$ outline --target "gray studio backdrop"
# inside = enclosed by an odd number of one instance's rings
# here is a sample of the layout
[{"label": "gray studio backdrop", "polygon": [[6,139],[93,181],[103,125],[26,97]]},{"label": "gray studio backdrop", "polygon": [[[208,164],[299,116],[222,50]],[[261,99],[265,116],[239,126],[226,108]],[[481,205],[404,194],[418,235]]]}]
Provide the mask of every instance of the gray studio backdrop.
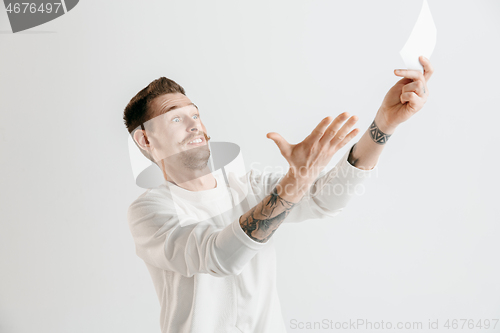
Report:
[{"label": "gray studio backdrop", "polygon": [[[12,35],[4,8],[0,9],[0,100],[1,188],[0,261],[0,333],[159,332],[159,304],[146,267],[136,254],[126,220],[127,208],[144,190],[134,184],[128,152],[127,132],[122,122],[123,109],[132,96],[154,79],[165,75],[183,85],[189,98],[197,104],[212,140],[238,143],[247,168],[286,167],[287,163],[266,133],[276,131],[293,144],[303,140],[323,117],[347,111],[358,116],[359,138],[369,126],[388,89],[398,80],[392,70],[404,67],[399,51],[408,37],[419,12],[422,1],[316,1],[82,1],[71,12],[41,26]],[[423,110],[393,133],[379,161],[377,177],[366,181],[366,193],[352,201],[340,215],[328,220],[283,225],[276,233],[278,288],[284,319],[290,332],[306,332],[291,324],[323,321],[422,322],[425,333],[429,320],[444,324],[447,319],[491,320],[500,318],[499,221],[498,217],[499,159],[498,113],[500,2],[491,0],[459,1],[428,1],[437,27],[437,44],[431,59],[435,72],[429,83],[430,98]],[[495,330],[463,329],[468,332],[500,332],[500,322]],[[333,157],[333,164],[345,153],[345,147]]]}]

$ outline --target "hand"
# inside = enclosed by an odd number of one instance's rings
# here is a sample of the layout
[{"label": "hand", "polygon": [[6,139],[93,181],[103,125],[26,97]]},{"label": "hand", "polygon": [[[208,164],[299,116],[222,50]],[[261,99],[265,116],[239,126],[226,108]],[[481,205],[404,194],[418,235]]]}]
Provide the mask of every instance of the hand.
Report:
[{"label": "hand", "polygon": [[342,125],[349,117],[349,113],[345,112],[336,117],[332,123],[332,117],[328,116],[322,120],[308,137],[298,144],[291,145],[280,135],[274,132],[268,133],[266,137],[273,140],[279,148],[281,153],[290,165],[290,171],[294,178],[309,182],[313,182],[330,161],[334,154],[344,146],[359,133],[359,128],[350,131],[351,127],[357,122],[358,116],[352,116],[342,127]]},{"label": "hand", "polygon": [[379,112],[385,123],[385,127],[392,129],[407,120],[421,109],[428,99],[429,91],[427,84],[434,71],[429,60],[422,56],[418,58],[424,69],[424,73],[418,70],[395,70],[395,75],[404,77],[391,88],[385,97]]}]

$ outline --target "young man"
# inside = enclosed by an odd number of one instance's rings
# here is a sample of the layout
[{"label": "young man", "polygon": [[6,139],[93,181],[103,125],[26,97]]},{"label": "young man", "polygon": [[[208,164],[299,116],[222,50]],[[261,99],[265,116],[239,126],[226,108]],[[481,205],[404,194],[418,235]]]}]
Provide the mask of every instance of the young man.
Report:
[{"label": "young man", "polygon": [[144,155],[157,164],[164,174],[165,182],[157,188],[149,189],[131,204],[128,211],[129,226],[134,239],[137,254],[145,263],[151,275],[161,306],[160,326],[163,332],[286,332],[276,289],[275,254],[273,234],[283,222],[298,222],[335,216],[345,207],[355,192],[355,187],[373,172],[383,148],[397,126],[408,119],[423,107],[429,94],[426,84],[433,72],[430,61],[421,57],[424,73],[414,70],[404,70],[395,74],[403,77],[388,92],[370,127],[333,168],[327,172],[323,170],[336,152],[358,134],[359,129],[351,130],[358,118],[345,112],[333,119],[329,117],[322,120],[305,140],[295,145],[288,144],[278,133],[268,133],[267,137],[274,141],[290,166],[286,174],[263,174],[253,169],[243,176],[228,175],[226,179],[208,168],[210,153],[207,131],[201,120],[199,110],[186,95],[184,89],[172,80],[161,78],[152,82],[132,99],[125,109],[124,118],[127,129]]}]

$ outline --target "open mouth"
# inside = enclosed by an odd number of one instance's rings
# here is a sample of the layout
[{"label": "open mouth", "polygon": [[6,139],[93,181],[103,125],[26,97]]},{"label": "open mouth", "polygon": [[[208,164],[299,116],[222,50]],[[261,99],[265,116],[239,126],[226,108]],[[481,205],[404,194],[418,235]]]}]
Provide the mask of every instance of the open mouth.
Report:
[{"label": "open mouth", "polygon": [[187,143],[189,144],[186,145],[193,146],[197,146],[204,145],[205,143],[205,139],[202,137],[198,137],[194,139]]}]

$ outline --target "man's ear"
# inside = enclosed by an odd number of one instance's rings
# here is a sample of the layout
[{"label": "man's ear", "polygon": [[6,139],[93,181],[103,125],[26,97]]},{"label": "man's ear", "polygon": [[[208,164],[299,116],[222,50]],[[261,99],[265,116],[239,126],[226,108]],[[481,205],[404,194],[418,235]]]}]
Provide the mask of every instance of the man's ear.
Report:
[{"label": "man's ear", "polygon": [[133,134],[133,138],[136,143],[139,147],[140,148],[147,151],[147,146],[148,148],[150,144],[145,133],[145,131],[141,130],[136,130]]}]

